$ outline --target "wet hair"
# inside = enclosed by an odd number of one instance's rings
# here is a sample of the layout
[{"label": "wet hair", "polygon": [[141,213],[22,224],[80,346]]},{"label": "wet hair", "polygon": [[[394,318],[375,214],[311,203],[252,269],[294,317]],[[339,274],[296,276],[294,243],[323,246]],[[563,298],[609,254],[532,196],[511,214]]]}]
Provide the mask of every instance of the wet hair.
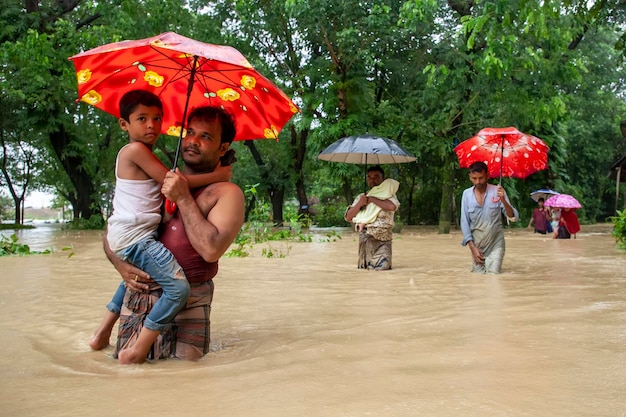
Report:
[{"label": "wet hair", "polygon": [[189,115],[187,121],[188,127],[195,118],[206,122],[219,121],[222,130],[221,139],[221,143],[231,143],[234,139],[236,132],[234,117],[227,111],[219,107],[211,106],[205,106],[194,108]]},{"label": "wet hair", "polygon": [[381,177],[385,178],[385,174],[384,171],[380,165],[374,165],[376,166],[372,166],[367,169],[367,173],[372,172],[378,172],[383,176]]},{"label": "wet hair", "polygon": [[470,174],[473,173],[487,173],[488,169],[487,164],[481,161],[478,161],[473,163],[469,166],[469,170]]},{"label": "wet hair", "polygon": [[148,107],[158,107],[163,113],[163,106],[159,97],[153,93],[145,90],[131,90],[123,95],[119,103],[120,117],[128,122],[130,116],[140,104]]}]

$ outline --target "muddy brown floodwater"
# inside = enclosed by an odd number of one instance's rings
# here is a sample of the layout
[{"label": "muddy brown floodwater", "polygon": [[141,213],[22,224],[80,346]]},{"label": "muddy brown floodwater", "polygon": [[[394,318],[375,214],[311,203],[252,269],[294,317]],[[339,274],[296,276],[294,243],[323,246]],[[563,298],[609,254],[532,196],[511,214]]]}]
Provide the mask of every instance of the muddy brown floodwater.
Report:
[{"label": "muddy brown floodwater", "polygon": [[[343,229],[342,239],[327,239],[324,233],[315,234],[312,243],[273,243],[255,248],[248,258],[223,258],[220,264],[212,313],[212,352],[198,363],[171,360],[135,366],[120,366],[111,356],[112,348],[94,353],[87,344],[119,279],[101,250],[101,232],[65,232],[51,225],[20,233],[20,239],[35,249],[55,248],[53,255],[0,258],[2,277],[0,304],[2,354],[0,358],[0,414],[4,416],[226,416],[230,417],[457,416],[548,416],[626,416],[626,252],[618,250],[608,225],[592,225],[572,240],[555,240],[523,230],[506,230],[507,250],[502,275],[471,275],[469,250],[460,246],[460,232],[439,236],[433,228],[406,228],[394,238],[394,269],[386,273],[356,270],[356,233]],[[262,257],[262,248],[272,252],[275,258]],[[71,244],[74,255],[60,249]]]}]

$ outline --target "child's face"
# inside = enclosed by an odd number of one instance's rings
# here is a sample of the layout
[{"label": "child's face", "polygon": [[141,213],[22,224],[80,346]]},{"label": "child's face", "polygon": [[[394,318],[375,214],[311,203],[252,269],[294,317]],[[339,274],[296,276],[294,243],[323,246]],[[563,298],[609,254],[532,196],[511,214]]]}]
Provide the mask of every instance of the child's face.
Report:
[{"label": "child's face", "polygon": [[130,114],[128,122],[120,117],[120,125],[123,130],[128,132],[130,142],[141,142],[151,147],[156,141],[160,135],[162,123],[162,111],[157,107],[149,107],[144,105],[140,105]]}]

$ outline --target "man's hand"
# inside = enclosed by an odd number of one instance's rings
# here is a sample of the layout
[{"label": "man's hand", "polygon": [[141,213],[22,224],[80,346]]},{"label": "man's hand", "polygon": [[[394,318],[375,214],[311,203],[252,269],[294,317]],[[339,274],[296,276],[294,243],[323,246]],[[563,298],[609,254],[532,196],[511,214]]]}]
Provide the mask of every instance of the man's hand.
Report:
[{"label": "man's hand", "polygon": [[114,267],[118,272],[125,283],[126,288],[136,292],[140,292],[151,289],[149,284],[154,284],[154,283],[149,274],[129,263],[122,260],[111,251],[105,233],[103,237],[103,248],[107,257]]},{"label": "man's hand", "polygon": [[506,196],[506,192],[504,188],[499,184],[497,190],[497,194],[504,207],[506,214],[510,221],[517,221],[517,219],[515,219],[515,214],[513,208],[507,200]]},{"label": "man's hand", "polygon": [[162,186],[161,192],[168,200],[174,203],[178,203],[182,199],[193,198],[190,193],[186,178],[181,174],[178,167],[175,172],[170,171],[167,173]]},{"label": "man's hand", "polygon": [[483,265],[485,261],[485,257],[482,252],[473,242],[474,241],[469,241],[468,245],[472,254],[473,259],[476,264],[480,264]]},{"label": "man's hand", "polygon": [[138,292],[147,291],[152,287],[148,284],[154,285],[154,282],[147,273],[129,263],[120,260],[119,264],[114,265],[119,272],[125,283],[126,288],[132,291]]},{"label": "man's hand", "polygon": [[497,193],[498,197],[503,198],[506,196],[506,192],[504,188],[499,184],[498,183],[497,189]]},{"label": "man's hand", "polygon": [[348,206],[344,214],[344,219],[349,222],[355,217],[364,206],[368,204],[368,197],[364,194],[360,194],[359,196],[352,205]]}]

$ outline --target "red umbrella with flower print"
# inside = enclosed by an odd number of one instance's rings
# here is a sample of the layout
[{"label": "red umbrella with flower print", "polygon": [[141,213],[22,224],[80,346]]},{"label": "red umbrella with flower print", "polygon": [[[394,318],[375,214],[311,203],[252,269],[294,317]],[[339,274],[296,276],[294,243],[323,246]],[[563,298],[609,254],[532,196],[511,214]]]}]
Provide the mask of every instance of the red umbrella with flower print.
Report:
[{"label": "red umbrella with flower print", "polygon": [[235,118],[236,132],[235,140],[244,140],[266,138],[277,139],[281,129],[299,109],[277,86],[257,72],[240,52],[232,47],[205,43],[184,37],[172,32],[167,32],[154,37],[138,40],[129,40],[103,45],[68,58],[74,63],[77,74],[79,99],[119,118],[119,100],[128,91],[138,89],[148,90],[159,96],[164,106],[163,133],[179,137],[174,166],[176,166],[188,110],[200,106],[213,105],[227,109]]},{"label": "red umbrella with flower print", "polygon": [[512,127],[504,128],[485,128],[479,131],[477,135],[458,144],[454,149],[462,168],[468,168],[473,162],[481,161],[487,164],[490,177],[506,177],[525,178],[533,173],[548,168],[548,153],[549,147],[540,139],[534,136],[523,133]]}]

